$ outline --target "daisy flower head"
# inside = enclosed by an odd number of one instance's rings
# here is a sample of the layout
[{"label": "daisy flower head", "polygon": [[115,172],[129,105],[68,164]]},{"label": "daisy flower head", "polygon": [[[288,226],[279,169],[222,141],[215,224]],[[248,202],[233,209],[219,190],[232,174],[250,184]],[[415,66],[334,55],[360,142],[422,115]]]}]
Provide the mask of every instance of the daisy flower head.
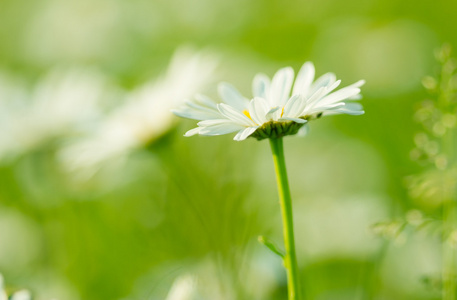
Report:
[{"label": "daisy flower head", "polygon": [[364,113],[362,106],[358,103],[350,101],[361,99],[360,88],[365,82],[362,80],[336,91],[341,82],[333,73],[327,73],[315,80],[315,68],[311,62],[305,62],[294,81],[294,70],[290,67],[283,68],[276,72],[272,79],[263,74],[256,74],[252,84],[253,99],[249,99],[240,94],[238,90],[229,83],[220,83],[217,90],[223,102],[217,104],[206,96],[196,95],[194,101],[187,101],[179,108],[172,111],[178,116],[198,120],[197,127],[186,132],[185,136],[191,136],[197,134],[208,136],[220,135],[237,132],[233,140],[241,141],[251,136],[259,140],[267,138],[278,138],[288,135],[292,135],[305,131],[304,125],[310,121],[328,115],[339,114],[360,115]]}]

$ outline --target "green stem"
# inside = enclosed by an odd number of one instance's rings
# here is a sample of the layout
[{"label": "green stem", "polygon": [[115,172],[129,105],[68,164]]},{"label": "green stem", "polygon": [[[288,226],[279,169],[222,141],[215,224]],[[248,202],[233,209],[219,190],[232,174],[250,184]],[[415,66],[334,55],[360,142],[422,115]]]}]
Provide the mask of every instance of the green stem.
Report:
[{"label": "green stem", "polygon": [[448,239],[450,234],[454,228],[455,224],[455,207],[453,202],[449,202],[444,204],[443,213],[444,225],[443,254],[442,276],[443,286],[443,300],[456,300],[456,290],[455,279],[456,274],[454,269],[455,267],[455,251],[454,246],[449,243]]},{"label": "green stem", "polygon": [[[443,292],[443,300],[456,300],[456,273],[455,269],[456,261],[456,253],[454,245],[450,245],[449,236],[455,228],[456,218],[455,204],[456,192],[454,185],[452,192],[443,194],[443,220],[444,226],[443,235],[443,259],[442,270]],[[455,149],[455,129],[453,128],[448,130],[443,138],[442,145],[445,154],[448,160],[448,163],[451,169],[455,165],[456,161],[454,149]],[[446,85],[441,89],[446,93],[442,93],[442,106],[444,111],[448,111],[451,109],[452,101],[448,93],[451,74],[446,73],[446,71],[443,67],[442,81]],[[444,190],[447,191],[449,187],[443,186]]]},{"label": "green stem", "polygon": [[295,248],[293,225],[293,221],[292,204],[286,169],[283,147],[283,139],[282,138],[270,138],[270,142],[275,168],[281,209],[282,213],[283,229],[285,248],[284,265],[287,271],[288,285],[288,300],[299,300],[299,286],[298,269]]}]

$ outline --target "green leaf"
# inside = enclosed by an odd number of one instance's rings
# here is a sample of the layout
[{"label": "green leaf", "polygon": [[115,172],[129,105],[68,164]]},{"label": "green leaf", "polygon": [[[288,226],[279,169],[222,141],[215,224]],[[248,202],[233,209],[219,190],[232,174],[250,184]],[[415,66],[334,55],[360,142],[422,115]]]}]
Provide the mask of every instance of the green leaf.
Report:
[{"label": "green leaf", "polygon": [[268,248],[275,254],[281,257],[282,258],[284,258],[285,255],[283,251],[279,250],[271,241],[264,236],[259,236],[258,239],[259,242],[264,245]]}]

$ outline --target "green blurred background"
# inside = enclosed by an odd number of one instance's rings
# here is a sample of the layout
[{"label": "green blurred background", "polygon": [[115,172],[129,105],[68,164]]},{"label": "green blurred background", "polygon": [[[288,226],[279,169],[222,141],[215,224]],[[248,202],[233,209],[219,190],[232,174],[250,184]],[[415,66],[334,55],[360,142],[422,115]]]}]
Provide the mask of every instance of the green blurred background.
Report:
[{"label": "green blurred background", "polygon": [[[253,1],[41,0],[0,0],[0,267],[9,288],[28,287],[38,300],[162,299],[171,300],[216,299],[286,299],[286,278],[279,259],[257,242],[257,235],[266,235],[281,245],[281,222],[269,144],[251,139],[238,143],[229,136],[185,138],[181,136],[196,123],[177,119],[168,112],[177,101],[200,91],[216,99],[216,83],[230,81],[249,97],[252,77],[259,71],[271,75],[279,68],[290,65],[297,71],[306,60],[314,61],[318,75],[332,71],[347,85],[363,78],[368,82],[362,89],[366,114],[360,117],[342,116],[328,117],[312,123],[308,136],[285,138],[286,155],[294,205],[298,257],[307,299],[319,300],[368,299],[400,300],[411,299],[440,299],[440,292],[426,279],[440,274],[440,240],[427,235],[409,234],[402,241],[389,242],[373,234],[369,227],[378,222],[399,218],[414,208],[433,213],[434,206],[413,201],[408,195],[405,178],[422,170],[420,165],[410,159],[415,134],[421,127],[413,121],[414,105],[428,96],[421,84],[422,77],[438,72],[433,52],[445,42],[457,47],[457,2],[449,0],[424,1],[366,0]],[[179,55],[193,59],[199,55],[197,66],[179,80],[174,77],[184,63],[178,60],[174,69],[168,63]],[[194,82],[204,74],[205,81]]]}]

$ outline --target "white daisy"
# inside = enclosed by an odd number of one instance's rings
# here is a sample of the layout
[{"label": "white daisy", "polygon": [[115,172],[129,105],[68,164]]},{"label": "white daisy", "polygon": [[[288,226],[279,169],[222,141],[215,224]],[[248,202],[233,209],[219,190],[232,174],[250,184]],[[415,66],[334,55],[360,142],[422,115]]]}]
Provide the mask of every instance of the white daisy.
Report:
[{"label": "white daisy", "polygon": [[325,115],[340,114],[360,115],[364,113],[360,104],[347,101],[351,100],[357,100],[361,98],[359,87],[365,84],[362,80],[334,92],[342,80],[336,80],[334,73],[326,73],[314,81],[315,73],[314,65],[310,62],[306,62],[300,70],[294,83],[294,70],[290,67],[280,69],[271,80],[265,74],[258,74],[254,77],[252,88],[254,98],[250,100],[241,95],[233,86],[227,83],[220,83],[218,90],[223,102],[218,104],[205,96],[201,95],[195,96],[195,101],[187,101],[182,107],[172,112],[181,117],[199,120],[198,127],[188,131],[184,136],[191,136],[197,134],[208,136],[219,135],[237,132],[234,140],[241,141],[250,136],[260,139],[296,134],[308,121]]},{"label": "white daisy", "polygon": [[185,98],[190,97],[205,87],[213,78],[218,61],[217,55],[207,51],[198,52],[188,47],[184,47],[177,50],[172,59],[166,72],[161,77],[152,80],[125,95],[125,102],[102,118],[96,128],[86,136],[72,142],[59,151],[59,156],[64,168],[83,181],[92,177],[106,162],[121,161],[125,159],[131,151],[143,146],[158,138],[166,132],[173,126],[175,119],[170,110],[181,104]]}]

